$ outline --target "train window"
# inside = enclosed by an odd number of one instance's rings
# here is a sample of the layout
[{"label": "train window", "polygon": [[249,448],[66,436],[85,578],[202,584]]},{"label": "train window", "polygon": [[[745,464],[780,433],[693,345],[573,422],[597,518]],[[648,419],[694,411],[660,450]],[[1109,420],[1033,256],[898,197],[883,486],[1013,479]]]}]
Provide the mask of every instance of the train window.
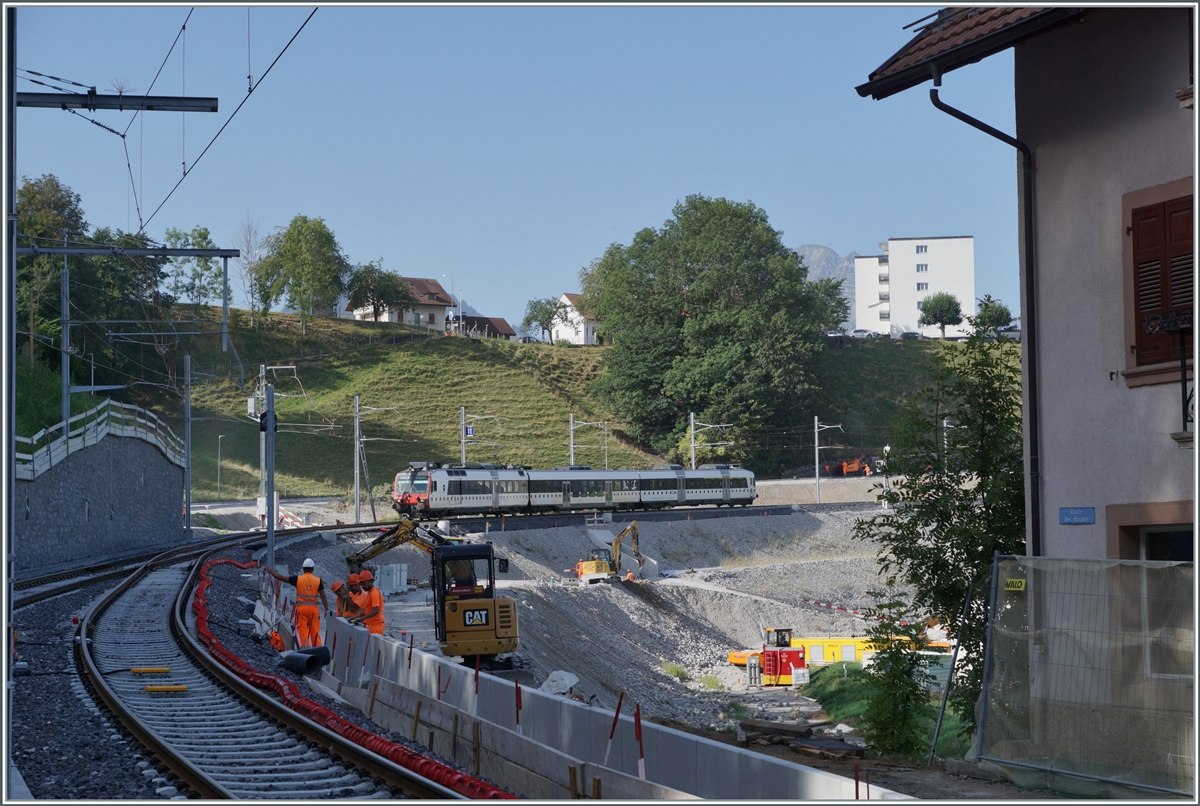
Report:
[{"label": "train window", "polygon": [[447,494],[450,496],[458,496],[462,494],[461,487],[461,481],[457,479],[451,479],[447,481]]},{"label": "train window", "polygon": [[730,478],[730,484],[731,488],[748,488],[748,480],[743,477],[739,478]]}]

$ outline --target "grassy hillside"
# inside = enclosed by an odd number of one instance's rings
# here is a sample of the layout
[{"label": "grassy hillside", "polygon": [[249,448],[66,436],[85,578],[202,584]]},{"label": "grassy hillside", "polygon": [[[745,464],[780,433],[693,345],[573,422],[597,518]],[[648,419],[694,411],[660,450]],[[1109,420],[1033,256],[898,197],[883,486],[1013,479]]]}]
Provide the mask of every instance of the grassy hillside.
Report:
[{"label": "grassy hillside", "polygon": [[[281,433],[278,438],[277,485],[284,495],[346,493],[353,485],[353,397],[359,395],[371,483],[378,489],[411,461],[458,461],[460,407],[483,419],[468,422],[475,428],[474,443],[467,446],[467,460],[550,467],[568,462],[568,414],[580,421],[609,420],[611,429],[622,427],[586,390],[600,372],[599,351],[485,340],[434,338],[393,345],[382,340],[425,336],[421,330],[398,324],[320,320],[310,324],[302,336],[295,317],[274,314],[270,330],[240,329],[233,335],[246,370],[246,391],[227,380],[196,384],[193,389],[193,418],[214,417],[193,423],[193,496],[200,500],[216,496],[217,441],[221,433],[222,498],[253,496],[258,484],[258,427],[244,416],[259,364],[296,366],[295,370],[268,371],[276,390]],[[598,428],[576,430],[577,447],[575,462],[605,467],[604,432]],[[222,375],[237,370],[236,362],[207,344],[194,346],[194,371]],[[649,467],[658,459],[609,437],[608,464],[612,467]]]},{"label": "grassy hillside", "polygon": [[[238,389],[239,366],[232,353],[221,353],[216,337],[194,338],[184,343],[193,361],[193,498],[199,501],[216,499],[218,445],[220,441],[222,499],[254,497],[258,489],[259,431],[245,415],[260,364],[296,367],[267,372],[275,385],[280,423],[276,466],[278,487],[284,496],[343,494],[353,489],[353,397],[359,394],[371,484],[378,490],[411,461],[458,461],[459,407],[471,415],[497,418],[473,420],[476,444],[468,445],[467,459],[550,467],[568,462],[568,414],[580,421],[608,421],[612,430],[623,426],[589,390],[602,370],[603,349],[427,337],[424,331],[400,324],[314,319],[301,334],[298,317],[273,313],[268,327],[250,328],[246,312],[231,311],[231,334],[245,372],[246,389]],[[882,450],[901,399],[925,384],[924,361],[940,343],[851,340],[847,347],[826,350],[817,369],[823,385],[812,414],[796,427],[796,439],[811,446],[811,415],[826,423],[843,422],[845,433],[825,431],[821,443],[842,446],[824,453],[822,459]],[[20,434],[32,433],[58,412],[57,373],[47,370],[18,379]],[[588,428],[576,430],[576,463],[605,467],[604,430]],[[608,466],[645,468],[661,460],[609,435]],[[138,402],[156,409],[182,437],[182,396],[171,394]],[[78,394],[72,404],[77,412],[99,400]],[[798,451],[801,470],[811,461],[811,448]],[[208,307],[198,315],[219,322],[220,310]]]}]

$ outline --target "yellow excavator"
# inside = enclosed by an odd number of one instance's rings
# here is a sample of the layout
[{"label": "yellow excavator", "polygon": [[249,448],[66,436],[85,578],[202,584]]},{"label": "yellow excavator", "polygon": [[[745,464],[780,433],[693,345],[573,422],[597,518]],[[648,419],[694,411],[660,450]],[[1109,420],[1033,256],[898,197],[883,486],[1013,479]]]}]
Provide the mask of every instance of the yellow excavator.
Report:
[{"label": "yellow excavator", "polygon": [[639,569],[645,568],[646,560],[640,552],[638,544],[638,521],[633,521],[611,540],[611,549],[600,535],[610,534],[587,529],[588,537],[598,544],[597,548],[590,549],[587,558],[579,560],[576,567],[576,575],[581,584],[592,584],[603,581],[614,582],[620,580],[621,562],[620,557],[621,545],[627,536],[630,540],[630,547],[633,558],[638,562]]},{"label": "yellow excavator", "polygon": [[368,561],[384,552],[405,544],[412,544],[431,556],[430,588],[433,594],[435,613],[435,631],[442,653],[448,656],[461,656],[463,664],[474,667],[478,657],[481,668],[493,670],[511,667],[511,661],[497,660],[498,655],[515,651],[519,643],[519,631],[515,602],[509,598],[496,598],[495,573],[507,573],[509,564],[506,558],[495,558],[492,544],[463,543],[412,520],[403,520],[347,560],[350,573],[357,573]]}]

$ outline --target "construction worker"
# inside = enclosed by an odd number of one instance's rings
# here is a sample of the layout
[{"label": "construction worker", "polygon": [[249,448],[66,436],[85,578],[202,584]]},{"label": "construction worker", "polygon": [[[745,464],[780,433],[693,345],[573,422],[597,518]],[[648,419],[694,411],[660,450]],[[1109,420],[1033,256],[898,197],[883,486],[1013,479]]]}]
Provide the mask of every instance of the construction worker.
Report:
[{"label": "construction worker", "polygon": [[[293,585],[296,589],[296,637],[298,647],[303,648],[320,646],[320,615],[323,610],[328,612],[329,608],[322,580],[314,574],[315,562],[309,557],[302,562],[302,575],[285,577],[269,566],[264,565],[269,574],[279,580]],[[317,605],[319,598],[321,610]]]},{"label": "construction worker", "polygon": [[372,572],[365,569],[358,574],[359,582],[366,596],[361,612],[357,613],[350,618],[351,623],[362,624],[371,632],[382,635],[384,630],[383,599],[382,592],[374,586]]},{"label": "construction worker", "polygon": [[331,583],[331,589],[334,593],[337,599],[333,615],[337,617],[341,617],[345,618],[359,609],[350,596],[349,587],[340,580],[336,580]]},{"label": "construction worker", "polygon": [[635,576],[632,570],[629,570],[626,576],[626,582],[635,582]]},{"label": "construction worker", "polygon": [[354,607],[350,612],[350,615],[357,615],[356,611],[361,612],[365,605],[367,600],[367,593],[362,589],[359,573],[351,573],[347,579],[348,595],[350,601]]}]

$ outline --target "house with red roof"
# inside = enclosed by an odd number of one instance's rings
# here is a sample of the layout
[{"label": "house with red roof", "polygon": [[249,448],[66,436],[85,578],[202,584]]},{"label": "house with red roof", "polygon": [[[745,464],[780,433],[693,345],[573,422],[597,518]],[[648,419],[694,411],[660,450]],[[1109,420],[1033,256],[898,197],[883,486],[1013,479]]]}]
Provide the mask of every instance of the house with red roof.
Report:
[{"label": "house with red roof", "polygon": [[589,312],[580,306],[581,294],[563,293],[558,300],[566,307],[566,320],[556,322],[551,331],[551,342],[565,341],[577,345],[595,345],[603,343],[602,337],[597,337],[597,331],[601,323]]}]

